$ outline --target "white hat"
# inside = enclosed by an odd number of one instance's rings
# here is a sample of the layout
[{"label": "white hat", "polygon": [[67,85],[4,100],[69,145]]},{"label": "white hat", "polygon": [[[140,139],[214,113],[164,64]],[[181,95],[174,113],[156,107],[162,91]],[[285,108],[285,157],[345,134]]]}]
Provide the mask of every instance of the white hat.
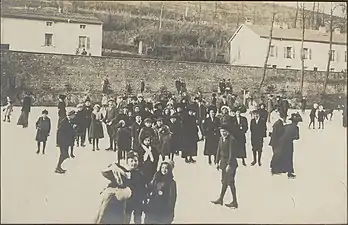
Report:
[{"label": "white hat", "polygon": [[230,111],[230,108],[227,106],[225,105],[221,107],[221,111],[224,109],[228,109],[226,110]]}]

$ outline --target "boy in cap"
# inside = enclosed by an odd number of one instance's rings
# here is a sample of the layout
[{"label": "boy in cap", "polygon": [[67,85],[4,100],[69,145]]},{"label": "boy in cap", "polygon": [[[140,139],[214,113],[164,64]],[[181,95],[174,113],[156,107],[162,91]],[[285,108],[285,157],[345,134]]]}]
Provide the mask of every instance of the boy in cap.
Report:
[{"label": "boy in cap", "polygon": [[89,138],[89,128],[91,124],[91,116],[93,109],[92,105],[91,107],[91,102],[89,97],[87,97],[84,102],[82,111],[83,119],[83,132],[81,138],[81,146],[83,146],[85,145],[86,135],[88,130],[88,138],[89,144],[92,144],[92,140],[93,139]]},{"label": "boy in cap", "polygon": [[51,128],[51,123],[50,118],[46,115],[48,115],[48,111],[47,110],[43,110],[42,112],[42,116],[38,118],[37,122],[36,123],[36,127],[37,131],[35,140],[37,141],[37,152],[35,153],[39,154],[40,153],[40,149],[41,141],[43,144],[43,149],[42,154],[45,154],[45,151],[47,138],[50,134]]},{"label": "boy in cap", "polygon": [[222,186],[220,195],[218,199],[211,203],[216,204],[223,205],[223,200],[228,187],[230,187],[232,193],[232,197],[233,201],[230,203],[224,205],[230,208],[238,208],[237,195],[236,196],[235,178],[236,172],[238,165],[236,157],[237,155],[236,149],[234,148],[235,144],[235,138],[230,134],[229,129],[226,125],[221,125],[220,130],[221,138],[220,136],[217,152],[216,159],[215,163],[217,164],[217,169],[222,171]]}]

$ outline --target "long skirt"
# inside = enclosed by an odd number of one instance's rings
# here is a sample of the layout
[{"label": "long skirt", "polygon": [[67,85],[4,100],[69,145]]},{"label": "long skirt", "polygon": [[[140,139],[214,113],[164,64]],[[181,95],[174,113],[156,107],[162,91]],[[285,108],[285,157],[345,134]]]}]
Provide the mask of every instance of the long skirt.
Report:
[{"label": "long skirt", "polygon": [[94,222],[97,224],[126,224],[127,222],[126,207],[127,202],[125,201],[118,201],[114,194],[107,193],[103,193],[101,206],[100,207],[96,218]]},{"label": "long skirt", "polygon": [[240,158],[247,158],[246,151],[246,147],[244,142],[242,141],[238,141],[237,139],[236,143],[237,153],[236,152],[237,156],[235,157]]},{"label": "long skirt", "polygon": [[189,156],[197,156],[197,152],[198,146],[197,141],[193,139],[194,140],[187,140],[185,144],[185,146],[182,152],[182,158],[185,158]]},{"label": "long skirt", "polygon": [[204,152],[204,155],[216,155],[219,142],[220,137],[217,135],[208,135],[210,136],[206,136]]},{"label": "long skirt", "polygon": [[23,111],[22,112],[18,120],[17,125],[23,125],[21,126],[26,127],[28,126],[29,112]]},{"label": "long skirt", "polygon": [[273,174],[284,173],[294,173],[293,162],[293,144],[292,142],[290,143],[284,143],[278,147],[276,149],[271,161],[271,170]]}]

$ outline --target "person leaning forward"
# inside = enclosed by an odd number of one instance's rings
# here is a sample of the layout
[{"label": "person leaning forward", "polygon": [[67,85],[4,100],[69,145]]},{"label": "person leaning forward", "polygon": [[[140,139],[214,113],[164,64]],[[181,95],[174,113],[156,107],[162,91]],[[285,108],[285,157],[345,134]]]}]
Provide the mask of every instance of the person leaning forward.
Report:
[{"label": "person leaning forward", "polygon": [[224,124],[220,126],[220,131],[221,135],[217,151],[216,159],[217,169],[222,171],[222,187],[220,195],[218,199],[211,202],[214,204],[223,205],[223,199],[229,185],[231,190],[233,199],[231,203],[224,205],[230,208],[238,208],[235,183],[235,177],[238,164],[236,157],[237,154],[236,149],[236,141],[234,137],[229,133],[229,127]]}]

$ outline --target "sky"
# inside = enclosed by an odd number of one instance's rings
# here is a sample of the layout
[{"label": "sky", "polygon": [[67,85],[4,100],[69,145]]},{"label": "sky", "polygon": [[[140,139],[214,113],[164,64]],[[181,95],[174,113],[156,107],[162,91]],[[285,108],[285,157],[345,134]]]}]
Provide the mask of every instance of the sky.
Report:
[{"label": "sky", "polygon": [[[330,2],[319,2],[320,6],[320,10],[324,9],[324,11],[326,14],[330,14]],[[285,2],[277,1],[274,3],[284,5],[296,8],[296,1],[294,2]],[[334,11],[333,15],[334,14],[336,16],[344,17],[344,15],[340,7],[337,7]],[[313,5],[313,2],[305,2],[305,8],[308,9],[312,9]],[[340,2],[333,2],[333,4],[342,3]],[[299,2],[300,7],[302,4],[302,2]]]}]

